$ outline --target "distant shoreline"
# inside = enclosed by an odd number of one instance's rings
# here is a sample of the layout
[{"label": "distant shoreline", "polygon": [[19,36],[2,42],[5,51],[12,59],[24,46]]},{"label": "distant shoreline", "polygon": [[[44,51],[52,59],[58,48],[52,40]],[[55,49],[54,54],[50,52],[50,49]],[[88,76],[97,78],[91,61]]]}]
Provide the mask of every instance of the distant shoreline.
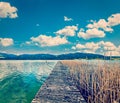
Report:
[{"label": "distant shoreline", "polygon": [[82,60],[80,59],[87,60],[100,60],[98,59],[103,60],[120,60],[120,56],[104,56],[99,54],[85,53],[77,53],[79,52],[75,53],[61,54],[60,55],[46,54],[26,54],[18,55],[12,54],[0,53],[0,60],[76,60],[74,59]]}]

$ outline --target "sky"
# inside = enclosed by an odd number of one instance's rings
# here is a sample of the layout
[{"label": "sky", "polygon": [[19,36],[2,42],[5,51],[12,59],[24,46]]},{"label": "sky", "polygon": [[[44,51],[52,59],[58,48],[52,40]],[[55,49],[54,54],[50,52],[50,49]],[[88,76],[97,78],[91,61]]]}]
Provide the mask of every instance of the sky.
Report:
[{"label": "sky", "polygon": [[115,0],[117,1],[111,0],[0,0],[0,52],[4,53],[21,54],[25,54],[30,53],[28,54],[43,53],[55,54],[72,53],[76,52],[89,53],[95,53],[105,55],[111,55],[120,56],[120,8],[119,3],[120,5],[120,0]]}]

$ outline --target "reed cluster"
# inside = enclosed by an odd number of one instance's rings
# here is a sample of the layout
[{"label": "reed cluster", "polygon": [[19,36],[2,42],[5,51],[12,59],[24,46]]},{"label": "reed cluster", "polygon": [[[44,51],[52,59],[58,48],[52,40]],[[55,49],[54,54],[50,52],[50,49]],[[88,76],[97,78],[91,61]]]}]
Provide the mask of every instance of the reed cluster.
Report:
[{"label": "reed cluster", "polygon": [[99,61],[92,61],[78,60],[74,60],[66,61],[65,60],[61,62],[68,67],[69,67],[70,73],[75,84],[80,91],[84,98],[86,99],[87,103],[120,103],[120,66],[119,62],[102,61],[98,60]]}]

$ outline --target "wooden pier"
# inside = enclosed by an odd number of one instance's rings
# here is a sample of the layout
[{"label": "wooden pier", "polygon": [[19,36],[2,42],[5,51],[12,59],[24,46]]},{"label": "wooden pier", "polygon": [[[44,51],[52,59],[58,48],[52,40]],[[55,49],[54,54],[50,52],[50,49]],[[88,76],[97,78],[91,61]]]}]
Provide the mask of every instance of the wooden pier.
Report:
[{"label": "wooden pier", "polygon": [[66,67],[60,62],[58,62],[54,68],[52,72],[45,82],[40,89],[33,100],[32,103],[86,103],[86,102],[82,96],[80,92],[75,85],[73,80],[72,80],[70,76],[69,69]]}]

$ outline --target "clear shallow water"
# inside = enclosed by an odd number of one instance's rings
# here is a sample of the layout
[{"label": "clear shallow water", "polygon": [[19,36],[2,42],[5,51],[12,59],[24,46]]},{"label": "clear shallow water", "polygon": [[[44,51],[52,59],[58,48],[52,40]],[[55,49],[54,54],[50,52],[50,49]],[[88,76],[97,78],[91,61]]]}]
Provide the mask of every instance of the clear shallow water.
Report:
[{"label": "clear shallow water", "polygon": [[51,72],[53,68],[57,61],[24,61],[0,61],[0,103],[31,103],[32,100],[39,89],[40,87],[44,82]]}]

